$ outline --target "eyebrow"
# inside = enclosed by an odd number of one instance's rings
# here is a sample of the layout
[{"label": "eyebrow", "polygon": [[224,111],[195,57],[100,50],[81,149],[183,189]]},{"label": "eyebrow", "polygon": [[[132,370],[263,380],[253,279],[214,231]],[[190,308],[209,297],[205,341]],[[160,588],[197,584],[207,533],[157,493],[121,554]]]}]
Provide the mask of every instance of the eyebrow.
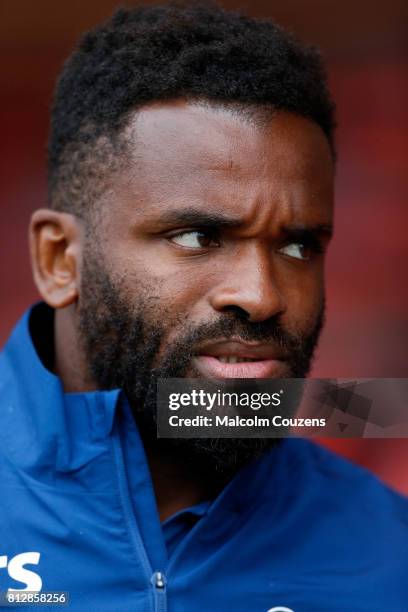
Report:
[{"label": "eyebrow", "polygon": [[[166,211],[160,215],[159,220],[162,224],[177,225],[190,225],[194,227],[209,228],[219,227],[230,228],[238,228],[243,226],[242,219],[232,217],[216,212],[206,212],[192,208],[187,208],[183,209]],[[283,226],[281,229],[282,233],[292,238],[300,238],[312,234],[330,238],[333,233],[333,226],[330,224],[320,224],[311,225],[301,224],[295,224],[292,226]]]},{"label": "eyebrow", "polygon": [[281,231],[291,238],[301,238],[307,235],[314,235],[329,238],[331,238],[333,234],[333,226],[330,224],[320,224],[308,225],[303,225],[283,226]]},{"label": "eyebrow", "polygon": [[184,224],[202,227],[211,227],[220,226],[228,228],[237,228],[243,224],[241,219],[230,217],[221,213],[213,212],[206,212],[192,208],[186,208],[184,209],[167,211],[160,215],[159,221],[165,224],[173,225],[180,224]]}]

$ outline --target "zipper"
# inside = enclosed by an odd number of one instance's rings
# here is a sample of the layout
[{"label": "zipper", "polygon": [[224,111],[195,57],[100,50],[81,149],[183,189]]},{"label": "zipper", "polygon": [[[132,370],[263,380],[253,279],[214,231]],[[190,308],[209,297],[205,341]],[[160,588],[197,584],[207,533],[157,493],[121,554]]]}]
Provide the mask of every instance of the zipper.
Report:
[{"label": "zipper", "polygon": [[167,583],[165,575],[161,571],[156,571],[151,578],[151,582],[153,586],[154,590],[155,612],[167,612],[167,602],[166,583]]},{"label": "zipper", "polygon": [[124,468],[122,449],[119,432],[117,424],[115,424],[112,439],[112,444],[120,495],[124,512],[132,542],[142,566],[147,582],[153,588],[154,602],[154,612],[166,612],[167,608],[166,585],[166,578],[163,572],[157,571],[153,572],[144,544],[142,540],[129,496],[127,480]]}]

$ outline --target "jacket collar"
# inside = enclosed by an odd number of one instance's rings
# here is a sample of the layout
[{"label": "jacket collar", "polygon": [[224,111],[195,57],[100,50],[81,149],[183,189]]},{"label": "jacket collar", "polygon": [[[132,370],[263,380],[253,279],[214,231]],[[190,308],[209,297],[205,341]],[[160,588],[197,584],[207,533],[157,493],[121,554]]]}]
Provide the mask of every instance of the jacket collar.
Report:
[{"label": "jacket collar", "polygon": [[116,409],[121,392],[119,389],[108,391],[97,391],[82,393],[64,393],[60,379],[44,366],[35,347],[30,330],[39,338],[43,338],[45,343],[53,341],[52,322],[52,311],[45,303],[38,303],[25,313],[14,329],[4,349],[0,363],[0,395],[6,399],[6,406],[2,416],[2,442],[8,449],[15,461],[27,467],[35,465],[53,467],[58,471],[65,472],[76,470],[106,450],[108,438],[112,430]]}]

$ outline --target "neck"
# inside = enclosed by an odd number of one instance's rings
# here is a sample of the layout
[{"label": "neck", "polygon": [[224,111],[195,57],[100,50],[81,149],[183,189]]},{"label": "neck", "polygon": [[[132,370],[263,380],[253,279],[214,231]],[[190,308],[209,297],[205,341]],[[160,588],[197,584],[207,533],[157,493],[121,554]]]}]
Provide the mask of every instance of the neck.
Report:
[{"label": "neck", "polygon": [[96,383],[92,379],[87,366],[86,359],[81,346],[76,319],[75,309],[75,305],[72,305],[55,311],[54,329],[55,339],[55,354],[54,373],[60,377],[65,392],[85,392],[95,390],[98,388]]}]

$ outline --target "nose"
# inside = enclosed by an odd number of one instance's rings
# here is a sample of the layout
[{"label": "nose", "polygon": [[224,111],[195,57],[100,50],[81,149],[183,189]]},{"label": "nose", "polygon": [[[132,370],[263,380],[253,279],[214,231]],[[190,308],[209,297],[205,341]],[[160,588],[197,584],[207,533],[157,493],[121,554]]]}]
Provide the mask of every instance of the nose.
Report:
[{"label": "nose", "polygon": [[225,312],[239,309],[245,313],[250,322],[260,322],[283,313],[286,309],[286,304],[283,296],[279,290],[273,276],[273,265],[270,250],[264,249],[259,245],[241,249],[228,267],[222,281],[213,290],[210,296],[211,305],[218,312]]}]

